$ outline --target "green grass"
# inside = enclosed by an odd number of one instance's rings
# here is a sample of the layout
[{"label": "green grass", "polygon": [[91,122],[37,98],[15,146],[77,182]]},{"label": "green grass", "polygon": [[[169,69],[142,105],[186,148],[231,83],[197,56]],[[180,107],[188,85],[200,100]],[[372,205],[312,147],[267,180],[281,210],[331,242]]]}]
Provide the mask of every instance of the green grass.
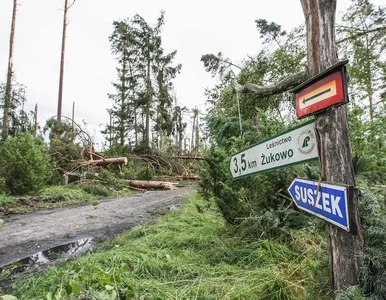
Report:
[{"label": "green grass", "polygon": [[[208,206],[206,201],[195,198],[190,201],[179,211],[168,214],[151,225],[139,226],[127,232],[97,252],[87,254],[70,263],[55,267],[38,277],[33,277],[15,283],[9,293],[17,295],[19,299],[76,299],[87,295],[92,299],[266,299],[328,299],[325,289],[327,266],[319,263],[326,260],[325,242],[321,236],[305,231],[293,231],[289,240],[285,243],[274,240],[263,240],[247,241],[233,235],[234,229],[226,224],[217,209]],[[197,205],[205,208],[203,212],[197,212]]]},{"label": "green grass", "polygon": [[51,186],[43,189],[40,193],[40,195],[43,200],[57,200],[57,202],[64,202],[67,204],[71,204],[81,202],[92,202],[98,199],[97,197],[87,192],[80,188],[76,188],[69,186]]},{"label": "green grass", "polygon": [[5,207],[10,205],[14,205],[15,203],[15,198],[11,196],[2,194],[0,194],[0,207]]},{"label": "green grass", "polygon": [[[96,203],[96,200],[119,196],[116,192],[111,192],[103,186],[93,184],[95,185],[63,186],[52,186],[46,187],[40,191],[38,195],[33,195],[20,197],[4,195],[0,195],[0,216],[2,215],[16,213],[26,213],[41,209],[54,208],[74,205],[81,203]],[[132,192],[122,191],[120,195],[127,195]]]},{"label": "green grass", "polygon": [[0,217],[4,215],[5,215],[9,208],[16,207],[18,206],[18,202],[17,204],[15,197],[3,194],[0,194]]}]

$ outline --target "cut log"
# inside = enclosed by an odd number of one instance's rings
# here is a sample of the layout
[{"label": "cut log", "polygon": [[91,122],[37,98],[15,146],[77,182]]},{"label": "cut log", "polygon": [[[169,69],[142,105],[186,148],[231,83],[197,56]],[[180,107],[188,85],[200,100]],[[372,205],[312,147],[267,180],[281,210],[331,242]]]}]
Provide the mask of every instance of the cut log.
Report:
[{"label": "cut log", "polygon": [[177,159],[193,160],[206,160],[202,157],[196,156],[168,156],[168,158]]},{"label": "cut log", "polygon": [[201,180],[201,177],[199,175],[191,174],[189,175],[184,175],[176,176],[176,179],[179,180]]},{"label": "cut log", "polygon": [[173,186],[179,183],[157,181],[153,181],[133,180],[128,180],[129,185],[136,188],[148,189],[149,188],[162,189],[171,190],[175,189],[175,186]]},{"label": "cut log", "polygon": [[100,166],[104,166],[112,164],[121,164],[126,165],[128,161],[127,157],[118,157],[116,158],[107,158],[95,160],[83,161],[79,163],[82,166],[87,166],[91,165]]},{"label": "cut log", "polygon": [[129,189],[136,191],[142,192],[146,192],[147,190],[146,189],[142,189],[131,186],[129,186]]}]

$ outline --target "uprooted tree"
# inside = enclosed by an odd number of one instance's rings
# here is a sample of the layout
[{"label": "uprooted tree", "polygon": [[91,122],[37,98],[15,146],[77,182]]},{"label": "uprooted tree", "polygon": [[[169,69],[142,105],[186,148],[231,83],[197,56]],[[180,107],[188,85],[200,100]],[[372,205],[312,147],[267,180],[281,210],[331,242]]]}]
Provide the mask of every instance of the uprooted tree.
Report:
[{"label": "uprooted tree", "polygon": [[[338,62],[335,37],[335,22],[336,0],[325,1],[321,0],[301,0],[306,23],[307,39],[307,70],[296,74],[285,79],[272,86],[262,86],[252,83],[234,84],[235,89],[240,92],[252,92],[260,96],[267,96],[282,93],[325,70]],[[317,115],[315,124],[319,149],[319,156],[321,171],[321,180],[354,186],[354,173],[349,132],[346,106],[337,106]],[[349,201],[351,225],[351,232],[347,232],[327,223],[327,238],[329,249],[330,275],[332,287],[335,291],[357,284],[357,276],[360,265],[360,254],[363,250],[363,238],[358,209],[358,196],[355,192]]]}]

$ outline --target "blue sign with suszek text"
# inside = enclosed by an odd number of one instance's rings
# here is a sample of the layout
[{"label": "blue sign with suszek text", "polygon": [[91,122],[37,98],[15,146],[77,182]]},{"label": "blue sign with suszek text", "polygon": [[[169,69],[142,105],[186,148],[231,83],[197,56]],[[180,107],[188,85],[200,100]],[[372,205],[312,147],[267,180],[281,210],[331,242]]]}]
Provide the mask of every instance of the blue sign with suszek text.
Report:
[{"label": "blue sign with suszek text", "polygon": [[301,179],[295,179],[292,183],[288,190],[296,205],[300,209],[312,214],[349,232],[349,218],[348,211],[347,186],[331,185],[332,184],[321,183],[318,190],[318,182]]}]

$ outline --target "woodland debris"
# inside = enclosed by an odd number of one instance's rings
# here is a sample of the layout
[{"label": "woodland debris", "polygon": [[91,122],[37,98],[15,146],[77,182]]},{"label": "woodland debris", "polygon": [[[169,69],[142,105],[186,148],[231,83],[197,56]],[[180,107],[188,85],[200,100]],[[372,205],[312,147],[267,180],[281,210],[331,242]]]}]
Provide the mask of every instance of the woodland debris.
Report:
[{"label": "woodland debris", "polygon": [[176,176],[176,179],[179,180],[201,180],[201,177],[199,175],[191,174],[187,174],[185,175],[180,175]]},{"label": "woodland debris", "polygon": [[127,157],[119,157],[115,158],[104,158],[95,160],[91,160],[79,162],[79,165],[82,166],[106,166],[112,164],[120,164],[125,165],[129,162],[128,161]]},{"label": "woodland debris", "polygon": [[148,190],[144,189],[138,188],[137,187],[129,186],[129,189],[136,191],[142,192],[146,192]]},{"label": "woodland debris", "polygon": [[159,181],[155,181],[135,180],[128,180],[129,185],[132,187],[143,189],[155,188],[156,189],[174,190],[177,183],[167,182]]},{"label": "woodland debris", "polygon": [[178,159],[193,160],[206,160],[202,157],[196,156],[186,156],[183,155],[179,156],[169,156],[168,158],[174,159]]}]

